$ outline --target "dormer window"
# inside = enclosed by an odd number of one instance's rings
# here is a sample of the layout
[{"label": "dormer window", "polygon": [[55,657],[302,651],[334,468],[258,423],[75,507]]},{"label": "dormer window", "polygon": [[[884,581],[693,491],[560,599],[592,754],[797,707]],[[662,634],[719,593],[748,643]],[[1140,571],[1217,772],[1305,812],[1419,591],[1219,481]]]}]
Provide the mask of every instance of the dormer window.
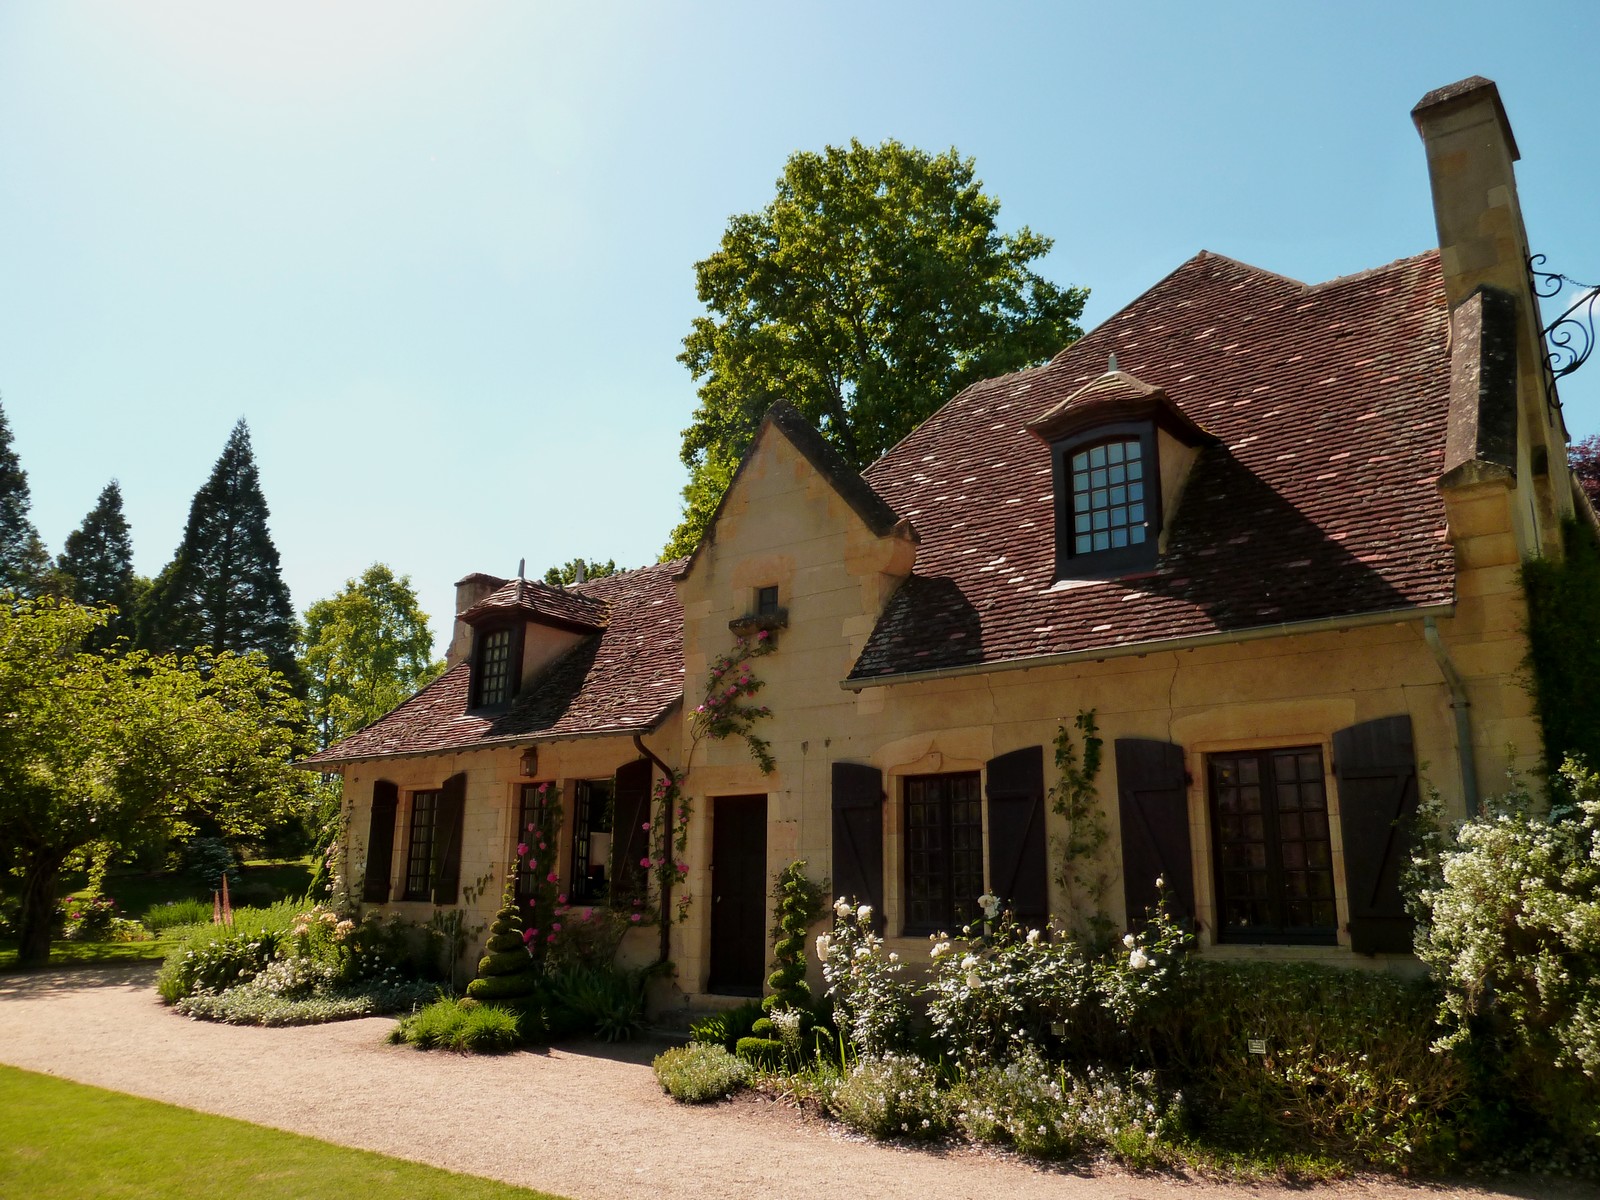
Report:
[{"label": "dormer window", "polygon": [[1093,579],[1146,571],[1155,567],[1161,543],[1163,509],[1172,506],[1196,447],[1215,440],[1196,425],[1161,390],[1114,369],[1083,388],[1029,424],[1027,429],[1051,447],[1055,496],[1057,579]]},{"label": "dormer window", "polygon": [[517,665],[515,660],[516,640],[513,628],[502,628],[482,631],[479,635],[473,675],[476,707],[496,707],[505,705],[511,700],[516,685]]}]

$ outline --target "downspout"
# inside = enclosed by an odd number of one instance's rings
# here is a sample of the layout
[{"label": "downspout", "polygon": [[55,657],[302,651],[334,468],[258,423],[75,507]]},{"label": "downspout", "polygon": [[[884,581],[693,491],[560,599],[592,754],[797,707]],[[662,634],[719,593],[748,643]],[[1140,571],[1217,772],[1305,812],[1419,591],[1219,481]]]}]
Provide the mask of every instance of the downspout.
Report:
[{"label": "downspout", "polygon": [[[670,961],[671,900],[672,872],[662,871],[659,876],[661,883],[658,964],[665,964]],[[648,758],[671,782],[675,773],[667,764],[645,745],[640,734],[634,733],[632,741],[642,756]],[[673,844],[674,832],[674,805],[664,805],[664,816],[663,847],[670,849]]]},{"label": "downspout", "polygon": [[1463,682],[1441,641],[1436,622],[1432,616],[1425,616],[1423,622],[1423,633],[1450,690],[1456,725],[1458,754],[1467,817],[1476,817],[1479,809],[1479,790],[1469,712],[1470,705]]}]

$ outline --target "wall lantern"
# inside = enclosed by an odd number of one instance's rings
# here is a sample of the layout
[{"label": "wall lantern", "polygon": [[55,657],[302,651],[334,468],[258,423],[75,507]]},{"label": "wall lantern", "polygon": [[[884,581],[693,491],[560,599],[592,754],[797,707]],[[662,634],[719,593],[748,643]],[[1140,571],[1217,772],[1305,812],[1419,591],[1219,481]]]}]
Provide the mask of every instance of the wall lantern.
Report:
[{"label": "wall lantern", "polygon": [[532,778],[537,772],[538,755],[536,746],[528,746],[522,752],[520,760],[520,774],[526,778]]}]

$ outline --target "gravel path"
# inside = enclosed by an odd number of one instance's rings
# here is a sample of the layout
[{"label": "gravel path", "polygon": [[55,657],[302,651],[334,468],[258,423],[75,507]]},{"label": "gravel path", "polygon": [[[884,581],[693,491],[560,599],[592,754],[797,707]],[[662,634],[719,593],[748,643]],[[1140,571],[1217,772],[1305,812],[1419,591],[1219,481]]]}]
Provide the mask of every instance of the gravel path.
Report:
[{"label": "gravel path", "polygon": [[1432,1187],[1369,1180],[1326,1188],[1232,1187],[1160,1176],[1042,1170],[1005,1155],[966,1149],[930,1151],[862,1142],[774,1102],[750,1098],[700,1109],[677,1105],[661,1093],[648,1066],[653,1048],[589,1046],[500,1057],[464,1057],[386,1045],[390,1020],[377,1018],[273,1031],[184,1020],[163,1007],[153,992],[153,966],[76,969],[0,976],[0,1062],[78,1081],[585,1200],[644,1197],[657,1200],[897,1198],[1011,1200],[1222,1200],[1235,1197],[1325,1197],[1415,1200],[1454,1195],[1564,1200],[1599,1197],[1600,1191],[1563,1181],[1522,1181],[1508,1190]]}]

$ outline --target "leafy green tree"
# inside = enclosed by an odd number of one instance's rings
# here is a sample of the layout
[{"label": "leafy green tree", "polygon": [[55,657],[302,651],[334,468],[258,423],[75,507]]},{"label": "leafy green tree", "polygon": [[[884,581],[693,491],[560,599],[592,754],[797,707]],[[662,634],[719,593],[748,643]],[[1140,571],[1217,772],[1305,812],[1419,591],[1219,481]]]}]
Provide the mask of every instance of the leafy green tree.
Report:
[{"label": "leafy green tree", "polygon": [[564,564],[550,567],[543,576],[543,582],[552,587],[561,586],[577,582],[580,568],[586,579],[595,579],[605,577],[616,573],[618,569],[614,560],[610,558],[604,562],[586,560],[582,558],[575,558]]},{"label": "leafy green tree", "polygon": [[683,438],[681,456],[694,474],[685,492],[688,513],[665,550],[669,556],[693,551],[722,490],[719,484],[745,452],[767,408],[778,398],[789,400],[858,468],[872,462],[965,385],[1045,360],[1077,337],[1086,289],[1057,287],[1029,269],[1054,243],[1026,228],[1008,236],[996,230],[999,202],[983,191],[971,161],[952,149],[936,156],[891,140],[870,148],[853,139],[849,146],[791,155],[767,208],[731,218],[718,251],[696,264],[698,295],[710,314],[696,318],[679,357],[698,382],[699,405]]},{"label": "leafy green tree", "polygon": [[383,716],[437,675],[444,665],[432,658],[433,637],[408,575],[396,577],[389,567],[380,563],[368,567],[359,580],[351,579],[337,595],[314,603],[305,613],[300,668],[307,685],[311,718],[321,745],[328,746]]},{"label": "leafy green tree", "polygon": [[271,667],[295,681],[295,622],[289,592],[281,577],[279,556],[268,530],[269,511],[262,492],[246,424],[242,419],[234,428],[209,478],[193,498],[183,539],[172,560],[157,577],[139,616],[139,645],[152,651],[188,653],[203,645],[217,652],[262,653]]},{"label": "leafy green tree", "polygon": [[49,587],[49,556],[30,517],[31,497],[26,474],[12,445],[12,434],[4,412],[0,409],[0,590],[10,590],[23,595],[34,595]]},{"label": "leafy green tree", "polygon": [[303,803],[307,778],[289,765],[300,750],[298,702],[255,655],[154,656],[140,650],[120,656],[80,648],[107,614],[49,597],[0,607],[0,803],[0,885],[20,895],[19,962],[32,965],[48,960],[51,921],[61,869],[71,861],[95,850],[135,846],[162,836],[188,837],[201,823],[231,838],[249,838],[294,815]]},{"label": "leafy green tree", "polygon": [[140,589],[132,564],[131,536],[124,515],[120,484],[114,479],[105,488],[79,528],[69,535],[55,566],[58,581],[66,598],[85,606],[110,605],[116,607],[104,626],[92,631],[85,643],[90,650],[109,647],[124,637],[132,638],[135,603]]}]

